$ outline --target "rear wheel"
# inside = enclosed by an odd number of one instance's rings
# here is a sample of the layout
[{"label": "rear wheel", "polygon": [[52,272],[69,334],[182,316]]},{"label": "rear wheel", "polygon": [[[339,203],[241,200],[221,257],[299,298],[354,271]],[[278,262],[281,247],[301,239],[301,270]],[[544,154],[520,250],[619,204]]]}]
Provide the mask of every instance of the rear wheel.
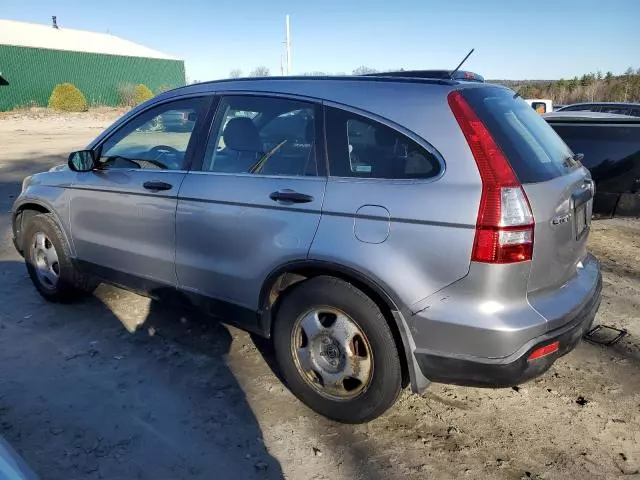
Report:
[{"label": "rear wheel", "polygon": [[24,230],[23,241],[23,248],[26,266],[31,279],[39,293],[48,301],[57,302],[70,302],[83,297],[94,290],[99,283],[96,279],[83,275],[75,269],[71,261],[69,249],[64,235],[51,214],[38,214],[30,217]]},{"label": "rear wheel", "polygon": [[400,392],[402,376],[400,361],[393,336],[385,318],[376,304],[362,292],[350,284],[332,277],[316,277],[294,286],[284,299],[278,311],[274,331],[274,346],[283,377],[292,392],[313,410],[329,418],[346,423],[362,423],[377,417],[394,404]]}]

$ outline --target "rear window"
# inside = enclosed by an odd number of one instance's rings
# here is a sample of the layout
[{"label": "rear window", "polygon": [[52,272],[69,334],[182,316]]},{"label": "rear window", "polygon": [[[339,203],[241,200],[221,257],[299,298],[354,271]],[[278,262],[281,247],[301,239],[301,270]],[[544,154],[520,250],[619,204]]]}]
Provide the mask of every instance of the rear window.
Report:
[{"label": "rear window", "polygon": [[571,150],[539,114],[520,98],[515,98],[511,91],[500,88],[470,88],[463,90],[463,95],[481,120],[489,130],[509,161],[516,175],[521,183],[532,183],[546,181],[565,174],[579,167],[580,163],[574,160]]},{"label": "rear window", "polygon": [[546,113],[546,103],[542,102],[532,102],[532,107],[537,113],[542,114]]}]

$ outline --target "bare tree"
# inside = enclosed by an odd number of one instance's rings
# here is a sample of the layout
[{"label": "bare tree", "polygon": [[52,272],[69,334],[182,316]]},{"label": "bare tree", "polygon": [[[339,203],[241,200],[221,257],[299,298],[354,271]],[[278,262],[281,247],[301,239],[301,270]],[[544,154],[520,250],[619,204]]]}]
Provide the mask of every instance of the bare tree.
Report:
[{"label": "bare tree", "polygon": [[353,75],[363,75],[377,73],[379,72],[377,70],[363,65],[352,71]]},{"label": "bare tree", "polygon": [[270,76],[270,70],[265,66],[259,66],[249,73],[250,78],[251,77],[266,77]]},{"label": "bare tree", "polygon": [[567,94],[568,93],[566,87],[562,86],[558,86],[555,91],[555,97],[554,99],[556,103],[564,104],[566,102]]},{"label": "bare tree", "polygon": [[126,106],[135,106],[135,84],[131,83],[125,83],[124,84],[120,84],[117,88],[119,100],[121,105]]},{"label": "bare tree", "polygon": [[625,102],[629,101],[628,99],[632,89],[632,85],[633,81],[634,71],[632,67],[630,67],[625,71],[624,75],[625,79],[624,86],[624,94],[623,101]]},{"label": "bare tree", "polygon": [[242,70],[238,68],[234,68],[236,69],[232,69],[229,74],[229,78],[238,78],[242,77]]},{"label": "bare tree", "polygon": [[588,101],[594,102],[596,98],[600,89],[601,83],[600,81],[596,81],[584,87],[584,91]]}]

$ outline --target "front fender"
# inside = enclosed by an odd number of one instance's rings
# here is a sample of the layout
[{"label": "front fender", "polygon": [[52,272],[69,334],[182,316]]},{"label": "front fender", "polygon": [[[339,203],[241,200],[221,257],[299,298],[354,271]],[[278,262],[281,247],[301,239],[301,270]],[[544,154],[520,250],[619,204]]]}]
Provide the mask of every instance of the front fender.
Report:
[{"label": "front fender", "polygon": [[68,209],[68,201],[66,193],[59,188],[53,187],[40,187],[39,190],[56,190],[53,201],[46,196],[29,194],[29,190],[20,195],[14,203],[12,210],[12,240],[17,251],[22,255],[24,254],[22,248],[23,242],[22,235],[24,231],[25,222],[31,214],[44,213],[50,213],[60,228],[70,249],[72,256],[75,256],[75,251],[70,233]]}]

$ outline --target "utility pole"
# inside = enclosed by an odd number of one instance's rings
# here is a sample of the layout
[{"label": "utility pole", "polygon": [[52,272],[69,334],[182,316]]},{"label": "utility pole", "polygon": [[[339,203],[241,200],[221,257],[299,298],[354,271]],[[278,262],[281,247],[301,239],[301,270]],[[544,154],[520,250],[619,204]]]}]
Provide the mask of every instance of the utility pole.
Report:
[{"label": "utility pole", "polygon": [[286,15],[286,72],[287,76],[291,75],[291,48],[290,27],[290,19],[289,15]]}]

